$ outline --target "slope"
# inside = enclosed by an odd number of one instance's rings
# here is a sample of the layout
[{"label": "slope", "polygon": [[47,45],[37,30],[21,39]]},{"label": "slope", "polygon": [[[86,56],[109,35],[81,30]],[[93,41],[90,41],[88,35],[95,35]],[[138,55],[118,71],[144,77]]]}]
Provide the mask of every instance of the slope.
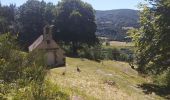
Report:
[{"label": "slope", "polygon": [[139,22],[138,24],[139,16],[139,11],[135,10],[127,9],[116,9],[118,10],[114,10],[98,11],[97,9],[96,14],[96,18],[97,30],[96,34],[99,36],[103,36],[111,38],[112,40],[116,40],[122,41],[126,40],[124,39],[126,35],[126,30],[133,27],[139,27]]},{"label": "slope", "polygon": [[[70,97],[74,100],[158,100],[163,99],[155,94],[151,94],[147,95],[142,92],[144,91],[137,86],[143,83],[148,81],[147,80],[139,76],[137,72],[131,69],[127,63],[115,61],[104,61],[100,63],[92,61],[86,59],[72,58],[67,58],[67,67],[53,69],[49,71],[47,78],[49,79],[56,84],[60,86],[60,88],[64,90],[68,90],[70,93]],[[81,71],[82,72],[77,72],[77,67],[79,67]],[[64,76],[63,72],[66,72]]]}]

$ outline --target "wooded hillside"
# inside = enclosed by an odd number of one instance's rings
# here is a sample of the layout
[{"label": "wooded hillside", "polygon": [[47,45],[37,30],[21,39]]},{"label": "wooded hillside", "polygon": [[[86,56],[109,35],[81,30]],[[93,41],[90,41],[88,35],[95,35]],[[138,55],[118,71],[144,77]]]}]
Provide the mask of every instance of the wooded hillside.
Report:
[{"label": "wooded hillside", "polygon": [[127,36],[126,34],[126,30],[133,27],[135,28],[139,27],[139,11],[135,10],[127,9],[119,9],[117,10],[111,10],[101,11],[97,10],[96,13],[96,18],[97,30],[96,34],[99,36],[103,36],[108,37],[113,40],[125,41],[125,37]]}]

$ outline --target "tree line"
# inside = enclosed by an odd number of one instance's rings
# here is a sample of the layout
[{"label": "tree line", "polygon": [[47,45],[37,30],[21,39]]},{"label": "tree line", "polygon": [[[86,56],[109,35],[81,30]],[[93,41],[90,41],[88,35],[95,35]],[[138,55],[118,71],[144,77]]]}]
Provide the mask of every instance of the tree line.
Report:
[{"label": "tree line", "polygon": [[56,6],[52,3],[47,3],[43,1],[33,0],[27,0],[27,2],[17,8],[15,5],[3,6],[0,3],[0,32],[1,34],[9,32],[13,34],[18,36],[18,41],[22,48],[26,50],[28,46],[32,44],[43,32],[43,27],[48,24],[52,24],[56,26],[54,27],[53,32],[53,36],[56,41],[59,41],[65,44],[67,44],[71,45],[71,49],[75,55],[77,53],[77,49],[81,48],[81,45],[86,44],[89,46],[91,46],[97,43],[98,43],[98,41],[95,35],[96,29],[94,10],[91,5],[80,0],[61,0]]}]

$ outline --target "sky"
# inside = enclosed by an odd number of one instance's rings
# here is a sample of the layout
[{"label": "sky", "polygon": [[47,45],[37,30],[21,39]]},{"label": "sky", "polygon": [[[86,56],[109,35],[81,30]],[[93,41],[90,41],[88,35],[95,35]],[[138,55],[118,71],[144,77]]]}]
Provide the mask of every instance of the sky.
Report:
[{"label": "sky", "polygon": [[[137,9],[137,5],[141,2],[145,1],[143,0],[82,0],[91,4],[95,10],[105,10],[120,9]],[[27,1],[28,0],[0,0],[1,4],[6,5],[8,5],[12,3],[17,5],[18,6],[22,5],[23,3]],[[54,2],[52,3],[57,4],[59,0],[45,0],[43,1],[50,2]]]}]

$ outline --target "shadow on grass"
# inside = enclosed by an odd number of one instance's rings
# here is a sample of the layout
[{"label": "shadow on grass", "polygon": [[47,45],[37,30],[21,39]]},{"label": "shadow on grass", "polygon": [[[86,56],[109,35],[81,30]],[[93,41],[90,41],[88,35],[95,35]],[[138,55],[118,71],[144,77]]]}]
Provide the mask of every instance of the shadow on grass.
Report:
[{"label": "shadow on grass", "polygon": [[[57,99],[59,99],[59,100],[69,100],[70,96],[68,94],[64,93],[64,92],[58,91],[56,94],[55,97],[57,97]],[[56,100],[56,98],[55,99]],[[54,98],[53,99],[54,99]]]},{"label": "shadow on grass", "polygon": [[170,100],[170,88],[169,88],[165,86],[161,86],[153,84],[149,84],[146,83],[138,85],[139,88],[142,88],[144,93],[146,94],[150,94],[155,93],[155,94],[160,96],[166,99]]}]

